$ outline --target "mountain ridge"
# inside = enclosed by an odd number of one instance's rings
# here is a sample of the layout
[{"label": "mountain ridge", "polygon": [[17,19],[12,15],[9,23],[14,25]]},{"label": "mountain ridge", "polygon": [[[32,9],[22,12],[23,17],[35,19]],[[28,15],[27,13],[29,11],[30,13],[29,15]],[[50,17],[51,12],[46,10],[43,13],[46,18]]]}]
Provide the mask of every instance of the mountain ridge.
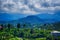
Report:
[{"label": "mountain ridge", "polygon": [[[3,19],[2,22],[0,18],[0,21],[0,23],[7,23],[5,22],[9,23],[13,23],[11,22],[16,23],[51,23],[60,21],[59,17],[60,19],[60,17],[55,15],[56,14],[51,15],[53,14],[44,14],[32,15],[27,16],[25,15],[21,15],[20,17],[20,14],[17,14],[17,17],[16,15],[12,15],[8,14],[8,15],[4,13],[1,15],[0,13],[0,17],[1,18]],[[15,16],[15,20],[14,18]],[[4,17],[4,16],[5,16],[6,17]],[[9,18],[9,19],[8,20],[8,18]],[[3,16],[3,17],[2,17],[2,16]]]}]

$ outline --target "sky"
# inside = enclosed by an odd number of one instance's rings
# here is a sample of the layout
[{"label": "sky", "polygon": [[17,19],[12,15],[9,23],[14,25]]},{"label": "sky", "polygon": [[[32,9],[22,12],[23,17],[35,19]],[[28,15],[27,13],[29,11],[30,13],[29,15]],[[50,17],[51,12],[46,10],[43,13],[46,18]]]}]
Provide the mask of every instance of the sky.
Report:
[{"label": "sky", "polygon": [[2,9],[2,12],[13,13],[28,14],[29,15],[42,14],[43,13],[54,14],[56,10],[59,10],[60,12],[60,0],[0,0],[0,13]]}]

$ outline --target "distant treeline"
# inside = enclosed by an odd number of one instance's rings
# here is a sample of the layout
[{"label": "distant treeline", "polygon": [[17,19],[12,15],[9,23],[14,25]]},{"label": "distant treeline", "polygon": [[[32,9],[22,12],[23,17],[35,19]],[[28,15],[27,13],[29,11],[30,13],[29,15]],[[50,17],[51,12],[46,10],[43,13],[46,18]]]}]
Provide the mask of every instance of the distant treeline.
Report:
[{"label": "distant treeline", "polygon": [[4,28],[10,28],[8,29],[16,27],[14,28],[38,28],[43,29],[56,30],[60,30],[60,22],[54,22],[56,23],[52,23],[42,24],[19,24],[21,23],[13,24],[9,24],[11,23],[5,24],[0,24],[1,27]]}]

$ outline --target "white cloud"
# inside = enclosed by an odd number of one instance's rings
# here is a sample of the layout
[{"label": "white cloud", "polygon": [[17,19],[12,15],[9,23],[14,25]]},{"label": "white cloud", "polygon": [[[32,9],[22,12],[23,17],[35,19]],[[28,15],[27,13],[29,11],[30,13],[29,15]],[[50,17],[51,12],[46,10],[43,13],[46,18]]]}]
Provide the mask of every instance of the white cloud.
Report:
[{"label": "white cloud", "polygon": [[39,4],[35,4],[34,7],[36,8],[40,8],[42,6]]},{"label": "white cloud", "polygon": [[[24,14],[33,14],[44,13],[42,12],[46,13],[50,13],[51,14],[52,13],[53,14],[56,9],[60,9],[60,5],[59,7],[60,3],[60,0],[2,0],[2,5],[1,3],[2,8],[0,8],[8,12],[18,13],[17,12]],[[9,5],[12,5],[10,8]],[[26,1],[26,5],[25,3]],[[6,6],[5,7],[5,5],[6,5]],[[42,5],[43,5],[43,6],[42,7]]]}]

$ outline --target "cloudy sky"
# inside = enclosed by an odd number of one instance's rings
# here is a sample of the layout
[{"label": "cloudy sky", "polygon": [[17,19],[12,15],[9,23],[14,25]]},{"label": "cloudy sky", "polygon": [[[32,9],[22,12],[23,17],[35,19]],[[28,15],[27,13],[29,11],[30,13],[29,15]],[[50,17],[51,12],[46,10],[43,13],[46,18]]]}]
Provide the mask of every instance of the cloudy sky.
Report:
[{"label": "cloudy sky", "polygon": [[11,13],[15,13],[28,14],[32,14],[30,15],[34,14],[33,15],[37,14],[46,13],[51,14],[55,14],[53,13],[57,10],[60,10],[60,0],[0,0],[0,13],[1,11],[1,10],[5,12]]}]

